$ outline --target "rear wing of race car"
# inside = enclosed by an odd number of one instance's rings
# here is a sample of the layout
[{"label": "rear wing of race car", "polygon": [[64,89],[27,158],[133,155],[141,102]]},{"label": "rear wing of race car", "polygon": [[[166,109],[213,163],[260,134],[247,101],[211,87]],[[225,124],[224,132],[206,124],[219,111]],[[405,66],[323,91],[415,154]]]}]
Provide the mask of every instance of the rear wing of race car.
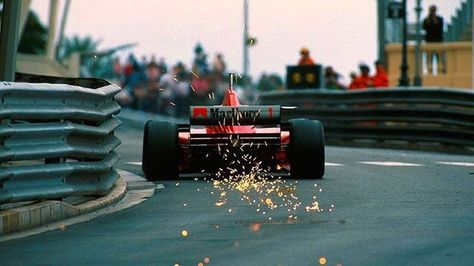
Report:
[{"label": "rear wing of race car", "polygon": [[202,126],[221,125],[231,125],[235,126],[242,125],[280,125],[281,121],[281,106],[276,105],[248,106],[242,105],[244,106],[190,106],[190,125]]}]

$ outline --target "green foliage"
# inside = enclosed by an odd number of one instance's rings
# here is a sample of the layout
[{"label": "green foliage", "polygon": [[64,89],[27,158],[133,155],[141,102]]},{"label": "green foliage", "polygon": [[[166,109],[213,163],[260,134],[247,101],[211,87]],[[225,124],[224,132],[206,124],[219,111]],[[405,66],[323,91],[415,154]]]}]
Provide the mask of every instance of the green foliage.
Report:
[{"label": "green foliage", "polygon": [[99,51],[98,48],[101,40],[95,40],[90,36],[81,37],[76,35],[70,38],[64,38],[59,48],[58,55],[58,60],[61,61],[70,57],[74,53],[79,53],[81,60],[81,76],[86,77],[113,78],[113,61],[116,52],[134,47],[136,44],[126,44],[111,48]]},{"label": "green foliage", "polygon": [[64,38],[59,48],[58,57],[59,60],[65,59],[70,57],[74,53],[79,53],[82,55],[88,54],[92,55],[96,52],[99,45],[101,41],[99,40],[93,40],[91,36],[80,37],[76,35],[71,38]]},{"label": "green foliage", "polygon": [[46,54],[46,46],[48,38],[48,30],[41,22],[35,12],[29,11],[27,20],[25,26],[25,28],[18,47],[18,52],[22,53],[31,54]]},{"label": "green foliage", "polygon": [[[41,22],[35,12],[30,10],[26,21],[25,28],[20,40],[18,48],[18,52],[22,53],[31,54],[46,54],[46,45],[48,37],[48,30]],[[0,20],[3,12],[3,2],[4,1],[0,0]]]}]

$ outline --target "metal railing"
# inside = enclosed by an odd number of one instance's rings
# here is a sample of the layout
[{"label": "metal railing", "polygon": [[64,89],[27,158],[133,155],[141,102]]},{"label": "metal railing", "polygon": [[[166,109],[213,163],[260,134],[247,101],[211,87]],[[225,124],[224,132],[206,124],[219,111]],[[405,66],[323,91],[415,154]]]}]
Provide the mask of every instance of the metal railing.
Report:
[{"label": "metal railing", "polygon": [[113,151],[121,142],[114,134],[114,130],[122,123],[114,116],[120,111],[120,107],[113,98],[121,89],[105,81],[97,79],[73,79],[17,74],[16,82],[0,82],[0,204],[3,203],[44,199],[57,199],[77,195],[103,195],[110,190],[118,177],[113,167],[118,160],[118,155]]},{"label": "metal railing", "polygon": [[283,113],[282,121],[302,117],[321,120],[325,127],[326,139],[328,143],[361,146],[424,149],[472,153],[474,146],[474,91],[435,88],[413,89],[393,88],[395,89],[373,89],[341,92],[306,90],[263,93],[260,97],[260,104],[275,104],[297,106],[297,110]]}]

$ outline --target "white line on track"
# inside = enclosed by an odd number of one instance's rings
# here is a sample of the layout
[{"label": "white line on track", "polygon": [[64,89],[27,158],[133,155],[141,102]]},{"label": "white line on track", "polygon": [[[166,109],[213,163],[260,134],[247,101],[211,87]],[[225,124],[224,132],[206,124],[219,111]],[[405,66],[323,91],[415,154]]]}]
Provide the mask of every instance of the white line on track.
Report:
[{"label": "white line on track", "polygon": [[474,167],[474,163],[472,162],[436,162],[437,164],[448,165],[459,166]]},{"label": "white line on track", "polygon": [[397,167],[416,167],[425,166],[422,164],[418,164],[401,162],[387,161],[362,161],[357,163],[372,165],[382,166]]},{"label": "white line on track", "polygon": [[325,162],[325,166],[344,166],[344,164],[334,163],[329,162]]},{"label": "white line on track", "polygon": [[134,165],[141,166],[142,164],[142,162],[125,162],[125,164]]}]

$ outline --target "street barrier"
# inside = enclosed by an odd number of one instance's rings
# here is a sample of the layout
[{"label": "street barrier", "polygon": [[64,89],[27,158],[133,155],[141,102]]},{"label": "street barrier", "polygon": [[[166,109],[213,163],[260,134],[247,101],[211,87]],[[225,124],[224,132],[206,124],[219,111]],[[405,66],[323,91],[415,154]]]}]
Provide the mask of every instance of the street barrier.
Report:
[{"label": "street barrier", "polygon": [[0,204],[14,202],[44,199],[58,199],[70,196],[83,195],[105,195],[112,187],[119,176],[112,166],[120,159],[114,150],[121,142],[113,133],[120,125],[121,121],[114,116],[120,112],[120,106],[114,101],[114,96],[120,91],[119,87],[98,79],[73,79],[17,74],[16,82],[0,82]]},{"label": "street barrier", "polygon": [[374,89],[347,91],[307,90],[272,92],[262,93],[260,97],[260,104],[277,104],[297,107],[297,109],[282,114],[282,121],[294,118],[302,117],[321,120],[324,124],[327,143],[347,145],[423,149],[473,153],[474,149],[474,91],[470,90],[445,89],[441,88],[393,88],[391,89]]}]

